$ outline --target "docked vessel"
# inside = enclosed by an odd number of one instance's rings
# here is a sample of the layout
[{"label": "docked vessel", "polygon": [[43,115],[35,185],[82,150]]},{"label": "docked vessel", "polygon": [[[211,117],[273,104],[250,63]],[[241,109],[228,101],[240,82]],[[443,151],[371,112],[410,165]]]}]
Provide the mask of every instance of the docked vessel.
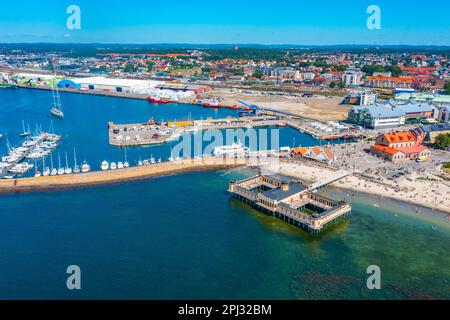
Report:
[{"label": "docked vessel", "polygon": [[81,167],[81,172],[84,173],[88,173],[90,170],[90,165],[85,161],[84,161]]},{"label": "docked vessel", "polygon": [[116,170],[117,168],[117,164],[115,162],[111,162],[110,165],[110,169],[112,170]]},{"label": "docked vessel", "polygon": [[248,156],[249,152],[249,148],[245,147],[240,143],[233,143],[232,145],[220,146],[214,148],[213,155],[216,157],[237,158],[243,158]]},{"label": "docked vessel", "polygon": [[32,132],[31,132],[28,124],[28,128],[26,131],[25,126],[25,124],[23,120],[22,121],[23,130],[21,134],[20,132],[20,137],[28,137],[32,135]]},{"label": "docked vessel", "polygon": [[107,161],[103,161],[101,164],[101,168],[104,172],[105,171],[109,169],[109,163]]},{"label": "docked vessel", "polygon": [[209,102],[204,102],[202,105],[207,108],[220,108],[219,101],[217,99],[213,99]]},{"label": "docked vessel", "polygon": [[166,99],[163,99],[159,97],[148,97],[147,99],[150,103],[161,104],[168,104],[170,101]]}]

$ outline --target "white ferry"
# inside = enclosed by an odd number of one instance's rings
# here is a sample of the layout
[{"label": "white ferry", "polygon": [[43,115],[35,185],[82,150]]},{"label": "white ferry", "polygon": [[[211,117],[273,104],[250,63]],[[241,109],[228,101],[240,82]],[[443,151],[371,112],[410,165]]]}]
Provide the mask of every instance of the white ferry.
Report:
[{"label": "white ferry", "polygon": [[240,143],[234,143],[231,145],[222,146],[216,147],[214,148],[213,155],[216,157],[239,158],[243,158],[247,156],[249,153],[249,148],[245,147]]}]

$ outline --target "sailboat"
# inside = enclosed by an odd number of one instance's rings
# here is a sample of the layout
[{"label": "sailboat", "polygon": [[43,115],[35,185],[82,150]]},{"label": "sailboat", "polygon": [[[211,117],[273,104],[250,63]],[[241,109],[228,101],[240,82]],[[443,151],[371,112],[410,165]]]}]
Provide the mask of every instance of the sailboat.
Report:
[{"label": "sailboat", "polygon": [[51,168],[45,167],[45,159],[43,156],[42,160],[43,168],[43,176],[49,176],[51,172],[50,169]]},{"label": "sailboat", "polygon": [[125,147],[125,162],[123,164],[124,168],[129,168],[129,163],[127,157],[127,150]]},{"label": "sailboat", "polygon": [[58,172],[57,170],[58,175],[64,175],[65,171],[64,168],[61,168],[61,163],[60,154],[58,151]]},{"label": "sailboat", "polygon": [[42,175],[40,171],[39,171],[37,167],[36,160],[34,165],[35,167],[35,177],[41,177]]},{"label": "sailboat", "polygon": [[72,173],[72,169],[73,168],[69,167],[68,161],[67,152],[65,154],[66,166],[64,170],[64,173],[66,174],[70,174]]},{"label": "sailboat", "polygon": [[50,109],[50,113],[54,116],[62,119],[64,118],[64,114],[62,110],[61,100],[60,97],[57,85],[54,87],[52,87],[53,105],[54,106]]},{"label": "sailboat", "polygon": [[81,172],[80,168],[77,163],[76,155],[76,151],[74,147],[74,160],[75,164],[74,165],[73,172],[76,173],[76,174]]},{"label": "sailboat", "polygon": [[20,137],[28,137],[32,135],[31,130],[30,132],[29,124],[28,127],[27,131],[25,128],[25,124],[23,120],[22,119],[23,131],[20,135]]},{"label": "sailboat", "polygon": [[58,174],[58,172],[56,168],[54,168],[53,163],[53,159],[52,154],[50,158],[51,164],[51,176],[54,176]]}]

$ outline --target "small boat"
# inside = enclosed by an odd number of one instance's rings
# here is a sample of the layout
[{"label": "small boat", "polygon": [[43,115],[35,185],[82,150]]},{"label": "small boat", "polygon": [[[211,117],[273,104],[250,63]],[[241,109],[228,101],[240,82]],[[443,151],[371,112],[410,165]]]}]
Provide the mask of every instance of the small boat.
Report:
[{"label": "small boat", "polygon": [[159,104],[166,104],[170,103],[170,101],[166,99],[162,99],[159,97],[148,97],[147,99],[150,103]]},{"label": "small boat", "polygon": [[117,164],[115,162],[111,162],[110,165],[110,169],[112,170],[116,170],[117,168]]},{"label": "small boat", "polygon": [[90,171],[90,167],[88,163],[85,161],[84,160],[82,167],[81,166],[81,171],[82,173],[86,173]]},{"label": "small boat", "polygon": [[109,163],[107,161],[103,161],[101,164],[101,168],[104,172],[105,171],[109,169]]},{"label": "small boat", "polygon": [[60,155],[58,152],[58,167],[57,174],[60,175],[64,175],[65,171],[64,168],[61,167],[61,164]]},{"label": "small boat", "polygon": [[74,150],[74,163],[75,163],[74,165],[73,172],[77,174],[81,172],[80,168],[77,163],[76,154],[75,148]]},{"label": "small boat", "polygon": [[36,171],[34,178],[35,177],[41,177],[42,175],[40,171]]},{"label": "small boat", "polygon": [[144,165],[142,161],[140,159],[137,164],[139,166],[143,166]]},{"label": "small boat", "polygon": [[2,139],[3,138],[3,134],[0,133],[0,139]]},{"label": "small boat", "polygon": [[119,169],[123,169],[124,168],[124,164],[122,162],[118,162],[117,164],[117,168]]},{"label": "small boat", "polygon": [[32,132],[31,132],[28,124],[28,128],[26,131],[25,126],[25,124],[23,120],[22,121],[23,130],[21,134],[20,132],[20,137],[25,138],[23,137],[28,137],[32,135]]},{"label": "small boat", "polygon": [[51,168],[45,167],[43,171],[43,176],[45,177],[50,175],[51,172],[50,169]]},{"label": "small boat", "polygon": [[58,118],[62,119],[64,118],[64,114],[62,110],[61,100],[60,97],[57,85],[54,89],[52,86],[53,107],[50,110],[50,114]]},{"label": "small boat", "polygon": [[64,118],[64,113],[59,109],[55,107],[54,107],[50,109],[50,113],[54,116],[62,119]]},{"label": "small boat", "polygon": [[123,163],[123,167],[125,168],[129,168],[130,165],[129,164],[127,157],[127,150],[125,147],[125,162]]},{"label": "small boat", "polygon": [[58,174],[58,170],[55,168],[52,169],[50,174],[52,175],[50,176],[56,176]]},{"label": "small boat", "polygon": [[67,153],[65,153],[66,163],[66,167],[64,169],[64,173],[66,174],[70,174],[72,173],[72,169],[70,166],[69,168],[68,161]]}]

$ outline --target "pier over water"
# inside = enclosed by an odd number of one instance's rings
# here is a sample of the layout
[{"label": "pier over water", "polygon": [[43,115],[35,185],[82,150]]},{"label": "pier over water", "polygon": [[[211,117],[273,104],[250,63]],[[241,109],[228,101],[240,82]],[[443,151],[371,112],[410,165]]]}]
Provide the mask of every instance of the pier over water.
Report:
[{"label": "pier over water", "polygon": [[351,212],[351,206],[344,202],[332,200],[314,193],[310,188],[291,178],[279,175],[258,175],[258,176],[240,181],[231,181],[228,190],[232,196],[249,204],[266,214],[276,217],[284,221],[299,227],[313,234],[319,233],[326,226],[343,218],[348,216]]}]

